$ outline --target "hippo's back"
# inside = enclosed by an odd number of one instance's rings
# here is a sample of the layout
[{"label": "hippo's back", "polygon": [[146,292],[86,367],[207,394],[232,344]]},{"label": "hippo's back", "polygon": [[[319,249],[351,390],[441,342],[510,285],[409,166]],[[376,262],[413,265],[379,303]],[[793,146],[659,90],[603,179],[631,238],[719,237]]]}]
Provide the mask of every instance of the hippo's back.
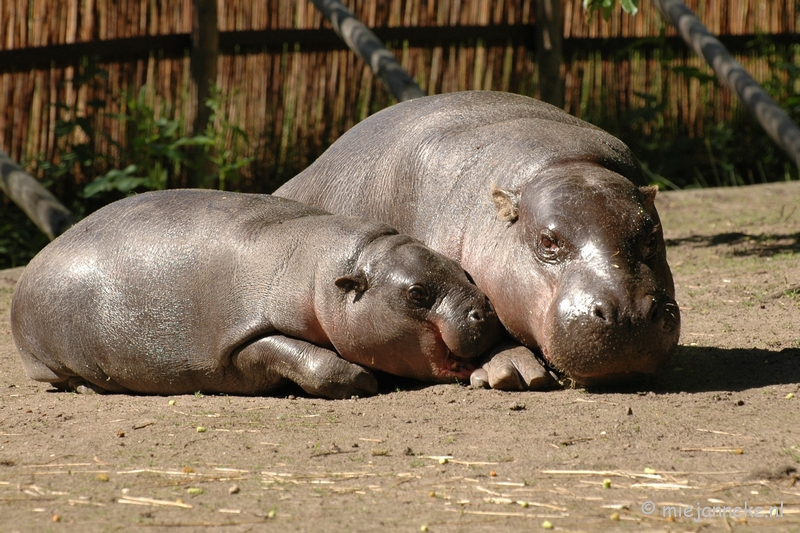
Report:
[{"label": "hippo's back", "polygon": [[486,199],[484,208],[491,209],[488,188],[492,184],[513,187],[534,179],[537,173],[569,161],[593,162],[613,170],[636,182],[644,182],[637,162],[626,145],[606,132],[551,105],[528,97],[509,93],[486,91],[469,91],[425,97],[400,103],[377,113],[350,129],[310,166],[277,190],[275,195],[293,199],[338,214],[367,216],[384,222],[425,241],[424,229],[442,208],[460,210],[466,206],[470,210],[480,206],[476,198]]}]

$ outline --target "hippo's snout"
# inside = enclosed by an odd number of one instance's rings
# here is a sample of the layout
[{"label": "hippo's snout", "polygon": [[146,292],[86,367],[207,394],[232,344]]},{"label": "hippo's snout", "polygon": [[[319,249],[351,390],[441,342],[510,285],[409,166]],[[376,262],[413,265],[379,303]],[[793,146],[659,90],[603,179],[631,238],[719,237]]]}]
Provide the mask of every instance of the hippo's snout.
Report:
[{"label": "hippo's snout", "polygon": [[492,305],[487,297],[476,289],[453,306],[450,311],[446,311],[445,314],[454,317],[461,317],[455,320],[445,320],[440,326],[442,338],[450,351],[459,358],[466,359],[472,359],[481,355],[502,337],[503,328]]},{"label": "hippo's snout", "polygon": [[[598,321],[597,327],[614,327],[619,319],[619,304],[612,296],[607,298],[597,299],[594,301],[589,312],[591,319]],[[654,295],[646,295],[635,302],[635,309],[632,317],[632,321],[646,323],[660,321],[663,317],[658,300]]]},{"label": "hippo's snout", "polygon": [[485,298],[483,303],[470,309],[467,316],[467,322],[470,327],[482,327],[486,321],[497,320],[496,314],[488,298]]},{"label": "hippo's snout", "polygon": [[622,376],[633,376],[637,374],[653,374],[669,358],[678,342],[680,319],[678,307],[674,299],[663,291],[638,295],[622,300],[610,291],[585,291],[573,290],[562,294],[555,304],[555,312],[551,317],[551,334],[543,350],[546,357],[555,368],[564,372],[581,384],[592,384],[612,376],[616,381]]}]

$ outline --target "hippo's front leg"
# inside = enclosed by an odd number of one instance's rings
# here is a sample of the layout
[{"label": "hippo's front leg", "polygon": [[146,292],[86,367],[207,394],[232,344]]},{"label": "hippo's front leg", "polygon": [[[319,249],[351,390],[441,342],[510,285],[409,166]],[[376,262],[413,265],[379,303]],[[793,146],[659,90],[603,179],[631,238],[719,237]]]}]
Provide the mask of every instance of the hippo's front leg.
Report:
[{"label": "hippo's front leg", "polygon": [[258,381],[265,380],[267,384],[273,385],[282,378],[290,380],[312,395],[336,399],[348,398],[352,396],[370,396],[377,393],[377,380],[368,370],[344,360],[337,353],[302,340],[279,335],[272,335],[254,341],[238,352],[235,358],[235,365],[245,377]]},{"label": "hippo's front leg", "polygon": [[473,372],[470,378],[470,382],[473,387],[482,388],[489,387],[494,389],[510,391],[531,390],[549,390],[559,386],[558,382],[529,349],[513,341],[508,341],[497,345],[491,349],[484,364]]}]

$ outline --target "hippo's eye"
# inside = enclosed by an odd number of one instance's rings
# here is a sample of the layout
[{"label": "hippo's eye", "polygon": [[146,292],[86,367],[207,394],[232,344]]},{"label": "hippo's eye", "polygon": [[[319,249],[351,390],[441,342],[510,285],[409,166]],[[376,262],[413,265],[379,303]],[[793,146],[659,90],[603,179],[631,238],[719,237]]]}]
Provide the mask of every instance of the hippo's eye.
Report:
[{"label": "hippo's eye", "polygon": [[426,304],[429,298],[429,293],[423,286],[414,284],[407,289],[408,298],[412,301],[419,304]]},{"label": "hippo's eye", "polygon": [[657,243],[658,233],[660,229],[660,225],[655,225],[650,231],[644,243],[643,254],[645,259],[649,259],[653,257],[656,253],[658,249]]},{"label": "hippo's eye", "polygon": [[549,230],[545,230],[540,233],[538,245],[539,252],[542,258],[546,260],[552,260],[556,258],[560,248],[559,240],[553,232]]}]

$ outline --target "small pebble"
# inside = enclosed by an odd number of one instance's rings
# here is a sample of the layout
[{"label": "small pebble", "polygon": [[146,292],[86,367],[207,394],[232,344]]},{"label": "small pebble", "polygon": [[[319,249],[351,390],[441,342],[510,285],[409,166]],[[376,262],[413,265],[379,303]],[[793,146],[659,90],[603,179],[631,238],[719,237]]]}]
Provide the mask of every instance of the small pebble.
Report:
[{"label": "small pebble", "polygon": [[228,489],[229,494],[237,494],[241,491],[240,490],[239,486],[234,484]]}]

